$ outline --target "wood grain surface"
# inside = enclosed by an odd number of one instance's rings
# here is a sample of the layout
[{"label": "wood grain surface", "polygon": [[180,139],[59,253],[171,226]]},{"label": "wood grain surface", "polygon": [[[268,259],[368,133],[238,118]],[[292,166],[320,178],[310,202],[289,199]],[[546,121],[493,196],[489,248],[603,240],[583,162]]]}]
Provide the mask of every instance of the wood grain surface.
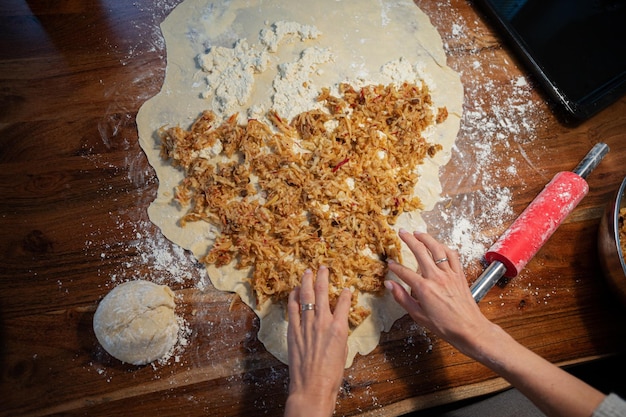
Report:
[{"label": "wood grain surface", "polygon": [[[166,49],[158,26],[179,0],[98,1],[94,0],[7,0],[0,8],[0,416],[88,415],[219,416],[282,415],[287,390],[288,368],[268,353],[256,338],[259,322],[250,309],[229,294],[214,291],[201,266],[190,256],[171,244],[148,219],[146,209],[156,195],[157,179],[138,144],[135,116],[142,103],[159,91],[166,68]],[[626,97],[579,126],[565,123],[472,3],[461,0],[431,2],[417,2],[441,33],[451,67],[460,72],[465,89],[464,118],[451,161],[442,171],[443,201],[425,215],[433,235],[451,244],[463,218],[480,227],[479,235],[470,237],[477,250],[495,240],[558,171],[571,170],[595,143],[604,140],[612,149],[588,179],[590,192],[524,270],[507,284],[493,289],[481,303],[482,311],[525,345],[561,367],[626,351],[625,311],[607,287],[599,265],[596,243],[599,220],[626,172]],[[507,383],[413,323],[406,315],[381,337],[379,346],[368,356],[358,356],[346,373],[336,415],[394,416],[506,388]],[[186,332],[172,357],[143,367],[124,364],[109,356],[98,344],[91,325],[98,302],[116,284],[137,277],[169,284],[179,297],[177,311],[184,320]],[[469,260],[466,266],[470,282],[481,272],[482,264]]]}]

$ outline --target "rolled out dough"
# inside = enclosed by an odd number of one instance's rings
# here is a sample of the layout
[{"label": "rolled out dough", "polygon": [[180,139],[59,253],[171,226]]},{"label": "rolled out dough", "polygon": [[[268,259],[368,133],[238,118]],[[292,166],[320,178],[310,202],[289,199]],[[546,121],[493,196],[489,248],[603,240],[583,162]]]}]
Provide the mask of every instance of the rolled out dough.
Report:
[{"label": "rolled out dough", "polygon": [[[162,24],[167,50],[166,76],[161,91],[142,106],[137,117],[140,143],[159,179],[158,195],[149,208],[149,217],[170,240],[191,251],[199,259],[205,256],[219,231],[209,224],[197,221],[180,228],[178,221],[185,212],[172,201],[174,187],[183,179],[183,173],[161,159],[158,129],[164,126],[180,126],[186,129],[204,110],[212,110],[224,118],[231,115],[219,113],[224,102],[216,102],[217,74],[207,72],[207,54],[222,48],[225,53],[237,48],[253,58],[253,64],[245,64],[246,72],[238,77],[252,82],[234,104],[229,102],[228,111],[239,112],[240,121],[263,110],[315,107],[314,97],[323,87],[336,88],[340,82],[348,82],[354,86],[424,81],[428,86],[436,107],[447,107],[449,118],[431,130],[426,138],[430,143],[442,145],[443,150],[419,167],[420,178],[416,191],[426,210],[431,210],[440,197],[439,168],[448,162],[459,127],[462,110],[463,90],[458,74],[446,66],[446,58],[441,38],[426,15],[411,1],[363,0],[323,0],[295,3],[288,0],[234,0],[230,1],[186,0],[175,9]],[[257,306],[252,291],[246,280],[249,271],[226,266],[219,269],[208,267],[208,274],[214,286],[219,290],[235,292],[256,312],[262,322],[258,336],[269,352],[287,364],[286,314],[281,306],[269,302]],[[394,322],[406,313],[395,302],[389,293],[379,297],[361,295],[360,299],[373,313],[349,335],[349,351],[346,367],[350,366],[357,353],[365,355],[377,347],[381,331],[388,331]],[[283,28],[295,23],[307,29],[306,33],[287,33],[281,42],[268,42],[268,30],[278,34],[276,22],[289,22]],[[410,230],[427,230],[419,212],[404,213],[394,227]],[[309,79],[291,89],[283,87],[287,71],[305,71]],[[403,258],[407,266],[416,267],[414,258],[407,248],[403,248]],[[280,114],[284,118],[294,115]]]}]

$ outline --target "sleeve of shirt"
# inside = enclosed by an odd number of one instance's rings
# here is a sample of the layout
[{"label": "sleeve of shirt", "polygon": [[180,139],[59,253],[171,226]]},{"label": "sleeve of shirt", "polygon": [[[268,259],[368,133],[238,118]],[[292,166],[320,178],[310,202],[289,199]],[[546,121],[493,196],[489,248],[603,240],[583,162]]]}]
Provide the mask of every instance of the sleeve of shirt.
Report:
[{"label": "sleeve of shirt", "polygon": [[621,417],[626,416],[626,402],[620,397],[614,393],[611,393],[602,401],[593,413],[592,417]]}]

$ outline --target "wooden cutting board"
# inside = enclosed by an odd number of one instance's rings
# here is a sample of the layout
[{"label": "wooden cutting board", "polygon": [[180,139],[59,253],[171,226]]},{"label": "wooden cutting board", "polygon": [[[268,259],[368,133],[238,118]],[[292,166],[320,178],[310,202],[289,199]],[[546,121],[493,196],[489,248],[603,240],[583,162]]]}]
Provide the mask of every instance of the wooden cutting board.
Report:
[{"label": "wooden cutting board", "polygon": [[[120,2],[78,1],[56,2],[8,0],[0,8],[0,354],[1,359],[0,415],[19,415],[282,415],[287,389],[288,368],[268,353],[257,339],[258,320],[247,307],[230,294],[215,291],[195,259],[168,242],[148,220],[146,210],[156,193],[156,178],[138,144],[135,117],[141,103],[159,91],[165,68],[165,46],[158,26],[178,0]],[[465,114],[451,162],[442,171],[443,201],[426,215],[430,231],[441,240],[458,244],[461,255],[469,259],[498,237],[557,171],[572,170],[595,142],[605,141],[612,150],[588,179],[590,192],[518,278],[491,291],[481,303],[483,312],[525,345],[560,366],[587,361],[625,351],[624,307],[615,301],[601,275],[596,248],[597,228],[605,207],[626,173],[626,102],[624,98],[590,120],[574,127],[561,121],[510,52],[470,2],[452,0],[444,3],[417,1],[443,36],[451,67],[460,72],[465,89]],[[336,415],[394,415],[504,389],[507,383],[404,317],[382,336],[379,347],[347,368]],[[169,284],[177,292],[179,312],[188,331],[174,355],[162,362],[142,367],[128,366],[110,357],[97,343],[91,325],[97,302],[117,283],[136,277]],[[468,280],[473,280],[483,268],[478,262],[467,262]]]}]

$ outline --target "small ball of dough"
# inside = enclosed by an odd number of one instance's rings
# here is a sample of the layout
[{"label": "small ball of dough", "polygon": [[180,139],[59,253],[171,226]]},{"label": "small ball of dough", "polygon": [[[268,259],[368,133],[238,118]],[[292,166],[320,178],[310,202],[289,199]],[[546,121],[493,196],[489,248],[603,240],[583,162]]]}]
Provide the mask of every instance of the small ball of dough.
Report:
[{"label": "small ball of dough", "polygon": [[177,342],[179,327],[177,318],[175,314],[175,305],[174,294],[170,288],[164,285],[159,285],[143,280],[136,280],[127,282],[117,286],[106,295],[100,303],[94,316],[93,323],[95,335],[102,346],[110,355],[124,362],[136,365],[143,365],[163,357],[170,351]]}]

